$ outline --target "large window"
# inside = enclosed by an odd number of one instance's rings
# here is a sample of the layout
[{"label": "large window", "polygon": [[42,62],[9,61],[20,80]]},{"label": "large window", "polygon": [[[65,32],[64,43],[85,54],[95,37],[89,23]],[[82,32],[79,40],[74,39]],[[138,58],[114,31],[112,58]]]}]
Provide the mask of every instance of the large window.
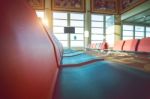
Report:
[{"label": "large window", "polygon": [[104,38],[104,15],[92,14],[91,17],[91,43],[98,43],[103,42]]},{"label": "large window", "polygon": [[91,17],[91,43],[100,43],[104,41],[108,42],[110,45],[113,45],[114,41],[114,16],[112,15],[108,15],[96,14],[92,14]]},{"label": "large window", "polygon": [[144,26],[135,26],[135,39],[140,39],[144,38]]},{"label": "large window", "polygon": [[114,30],[115,26],[114,28],[114,16],[112,15],[107,15],[105,18],[106,29],[105,34],[106,32],[105,36],[106,42],[110,43],[109,44],[109,47],[112,47],[114,44],[115,35],[114,34],[115,31]]},{"label": "large window", "polygon": [[150,27],[145,26],[133,25],[123,25],[123,29],[122,36],[123,40],[132,39],[141,39],[145,37],[150,37]]},{"label": "large window", "polygon": [[84,34],[83,36],[84,30],[84,14],[78,13],[70,13],[70,26],[76,27],[75,28],[75,34],[71,34],[71,47],[84,47]]},{"label": "large window", "polygon": [[[63,45],[65,47],[84,47],[84,35],[83,37],[84,29],[84,14],[82,13],[69,13],[65,12],[67,13],[61,12],[53,12],[53,32],[54,34]],[[69,38],[69,34],[65,34],[64,31],[64,27],[66,27],[67,26],[71,26],[75,27],[75,34],[70,34],[70,40]]]},{"label": "large window", "polygon": [[68,26],[67,19],[67,13],[62,13],[54,12],[53,15],[53,32],[54,34],[57,38],[63,45],[64,47],[68,47],[68,40],[67,42],[68,38],[67,34],[64,34],[64,27],[67,26]]},{"label": "large window", "polygon": [[134,29],[133,25],[123,25],[123,30],[122,34],[123,38],[122,36],[123,40],[133,39],[134,35]]}]

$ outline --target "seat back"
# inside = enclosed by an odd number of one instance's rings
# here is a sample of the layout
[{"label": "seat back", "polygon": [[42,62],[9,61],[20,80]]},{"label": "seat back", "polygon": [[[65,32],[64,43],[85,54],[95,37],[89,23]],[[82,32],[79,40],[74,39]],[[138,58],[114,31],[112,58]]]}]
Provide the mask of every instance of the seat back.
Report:
[{"label": "seat back", "polygon": [[93,48],[93,44],[91,42],[90,47],[91,50]]},{"label": "seat back", "polygon": [[130,40],[126,40],[123,47],[123,51],[137,51],[137,48],[139,41],[138,39],[134,39]]},{"label": "seat back", "polygon": [[50,38],[52,41],[54,45],[55,51],[57,57],[57,61],[59,66],[61,65],[61,63],[63,56],[63,46],[62,45],[55,36],[54,34],[50,33],[49,34]]},{"label": "seat back", "polygon": [[92,49],[96,49],[96,43],[91,44],[93,45],[92,48]]},{"label": "seat back", "polygon": [[139,52],[150,52],[150,37],[146,37],[148,38],[144,38],[140,40],[137,50]]},{"label": "seat back", "polygon": [[103,42],[100,47],[100,50],[104,50],[108,49],[108,45],[107,42]]},{"label": "seat back", "polygon": [[126,41],[121,40],[117,42],[114,47],[113,50],[122,51],[123,50],[123,46],[125,42]]},{"label": "seat back", "polygon": [[31,8],[26,2],[26,0],[1,0],[0,4],[1,8],[0,10],[1,14],[0,19],[1,19],[0,26],[0,56],[0,99],[52,99],[53,92],[58,71],[56,57],[54,51],[54,47],[49,39],[42,26],[37,18],[35,13]]},{"label": "seat back", "polygon": [[99,49],[101,43],[96,43],[96,49]]}]

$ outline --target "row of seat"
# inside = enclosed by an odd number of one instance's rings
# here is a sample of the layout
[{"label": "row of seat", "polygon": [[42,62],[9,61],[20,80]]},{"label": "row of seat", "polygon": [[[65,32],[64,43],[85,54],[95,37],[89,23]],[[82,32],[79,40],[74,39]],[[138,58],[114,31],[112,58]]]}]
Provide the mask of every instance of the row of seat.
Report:
[{"label": "row of seat", "polygon": [[[150,52],[150,44],[149,46],[150,41],[150,37],[146,37],[148,38],[144,38],[140,40],[138,39],[125,40],[121,40],[116,43],[113,48],[113,51],[123,51],[138,52]],[[108,44],[105,42],[101,43],[93,43],[88,45],[86,49],[97,50],[109,50],[108,48]]]},{"label": "row of seat", "polygon": [[118,41],[115,45],[113,49],[113,50],[122,51],[138,52],[150,52],[150,44],[149,46],[150,42],[150,37],[146,37],[148,38],[144,38],[140,40],[138,39],[124,40]]},{"label": "row of seat", "polygon": [[[121,40],[116,43],[113,48],[113,51],[123,51],[138,52],[150,52],[150,46],[149,45],[150,41],[150,37],[146,38],[144,38],[140,40],[138,39],[125,40]],[[105,42],[101,43],[93,43],[88,45],[87,49],[91,49],[94,50],[92,49],[101,50],[110,50],[108,48],[108,44]]]},{"label": "row of seat", "polygon": [[107,42],[103,42],[101,43],[93,43],[88,45],[86,49],[99,50],[104,50],[108,49],[108,45]]}]

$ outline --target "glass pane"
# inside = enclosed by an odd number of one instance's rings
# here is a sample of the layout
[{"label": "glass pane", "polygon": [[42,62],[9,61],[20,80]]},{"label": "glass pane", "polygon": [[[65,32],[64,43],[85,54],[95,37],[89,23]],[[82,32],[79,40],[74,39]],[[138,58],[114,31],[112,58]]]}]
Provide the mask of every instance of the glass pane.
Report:
[{"label": "glass pane", "polygon": [[67,26],[67,20],[53,20],[53,25],[56,26]]},{"label": "glass pane", "polygon": [[106,16],[106,21],[110,19],[112,17],[110,16]]},{"label": "glass pane", "polygon": [[36,11],[37,18],[38,17],[44,19],[44,11]]},{"label": "glass pane", "polygon": [[110,27],[114,25],[114,16],[106,16],[106,28]]},{"label": "glass pane", "polygon": [[128,40],[133,39],[133,37],[123,37],[123,40]]},{"label": "glass pane", "polygon": [[84,26],[83,21],[71,21],[70,25],[71,23],[71,26],[76,26],[83,27]]},{"label": "glass pane", "polygon": [[123,31],[123,36],[133,36],[133,31]]},{"label": "glass pane", "polygon": [[106,28],[112,27],[114,24],[113,19],[112,22],[107,21],[106,24]]},{"label": "glass pane", "polygon": [[133,25],[123,25],[123,30],[132,30],[133,32]]},{"label": "glass pane", "polygon": [[53,32],[56,33],[64,33],[64,27],[53,27]]},{"label": "glass pane", "polygon": [[106,34],[114,34],[115,30],[115,27],[113,26],[110,27],[106,29]]},{"label": "glass pane", "polygon": [[73,13],[75,14],[71,13],[70,15],[71,19],[80,20],[84,20],[84,15],[82,14],[77,14]]},{"label": "glass pane", "polygon": [[92,40],[103,40],[104,38],[104,36],[102,35],[92,35],[91,41]]},{"label": "glass pane", "polygon": [[53,19],[67,19],[67,13],[54,12],[53,15]]},{"label": "glass pane", "polygon": [[141,39],[145,37],[143,37],[135,37],[135,39]]},{"label": "glass pane", "polygon": [[93,15],[91,16],[92,20],[93,21],[104,21],[104,16],[102,15]]},{"label": "glass pane", "polygon": [[112,15],[108,16],[108,14],[106,17],[106,21],[110,21],[109,20],[114,18],[114,16]]},{"label": "glass pane", "polygon": [[146,27],[146,31],[150,31],[150,27]]},{"label": "glass pane", "polygon": [[144,38],[144,32],[135,32],[135,36],[143,36]]},{"label": "glass pane", "polygon": [[110,42],[114,42],[114,37],[115,39],[114,34],[109,34],[111,35],[106,35],[106,41]]},{"label": "glass pane", "polygon": [[142,26],[135,26],[135,31],[144,31],[144,27]]},{"label": "glass pane", "polygon": [[84,42],[82,41],[71,41],[71,47],[84,47]]},{"label": "glass pane", "polygon": [[63,47],[68,47],[68,42],[66,41],[59,41],[62,43]]},{"label": "glass pane", "polygon": [[92,22],[92,27],[103,27],[103,23],[105,22]]},{"label": "glass pane", "polygon": [[148,33],[147,32],[146,37],[150,37],[150,33]]},{"label": "glass pane", "polygon": [[84,40],[83,37],[84,39],[83,35],[84,34],[71,34],[71,40]]},{"label": "glass pane", "polygon": [[54,34],[58,40],[67,40],[67,34]]},{"label": "glass pane", "polygon": [[83,34],[84,33],[84,29],[82,28],[75,28],[75,32],[78,33],[82,33]]},{"label": "glass pane", "polygon": [[94,43],[102,43],[104,41],[91,41],[92,45]]},{"label": "glass pane", "polygon": [[103,34],[103,28],[92,28],[91,32],[95,34]]}]

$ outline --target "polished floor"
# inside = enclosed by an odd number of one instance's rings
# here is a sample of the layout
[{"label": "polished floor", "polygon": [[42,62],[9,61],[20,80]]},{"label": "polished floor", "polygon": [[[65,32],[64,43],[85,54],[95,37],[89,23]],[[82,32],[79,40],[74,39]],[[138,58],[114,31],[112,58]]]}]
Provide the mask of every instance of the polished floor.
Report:
[{"label": "polished floor", "polygon": [[101,61],[99,62],[95,62],[87,65],[76,67],[65,67],[60,70],[60,73],[58,78],[54,95],[54,99],[150,99],[150,74],[131,68],[128,67],[128,66],[115,63],[106,61]]},{"label": "polished floor", "polygon": [[78,64],[92,60],[97,59],[99,59],[94,56],[89,55],[84,53],[85,54],[81,54],[69,57],[63,57],[62,63],[64,64],[62,65],[71,64]]}]

